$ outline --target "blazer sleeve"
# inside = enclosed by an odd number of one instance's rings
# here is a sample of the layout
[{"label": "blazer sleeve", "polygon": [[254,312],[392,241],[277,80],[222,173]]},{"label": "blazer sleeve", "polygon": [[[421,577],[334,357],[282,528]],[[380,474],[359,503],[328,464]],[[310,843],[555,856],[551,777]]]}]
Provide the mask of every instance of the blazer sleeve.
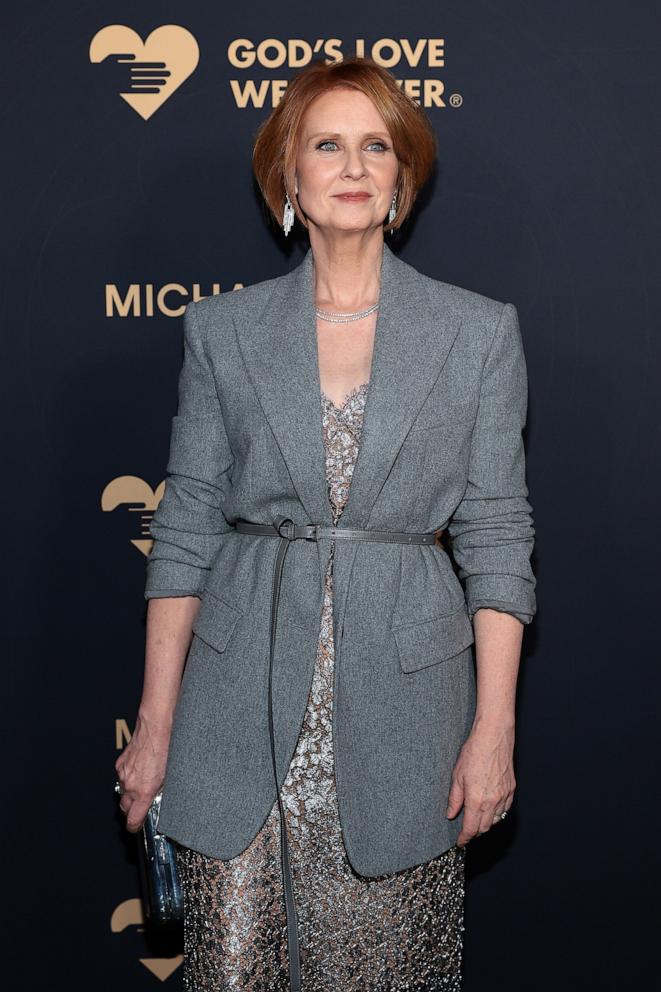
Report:
[{"label": "blazer sleeve", "polygon": [[522,432],[526,422],[528,398],[528,379],[517,311],[514,305],[505,303],[499,317],[482,373],[478,412],[472,435],[467,488],[448,525],[454,557],[459,569],[459,577],[465,584],[467,606],[470,618],[482,606],[513,614],[525,625],[530,622],[536,612],[535,579],[530,562],[534,541],[532,508],[528,500]]},{"label": "blazer sleeve", "polygon": [[221,508],[228,489],[233,457],[225,429],[214,377],[206,355],[195,303],[188,303],[184,315],[184,356],[178,384],[178,410],[172,421],[169,456],[163,497],[153,515],[149,530],[154,542],[147,560],[144,598],[201,595],[223,534],[230,530]]}]

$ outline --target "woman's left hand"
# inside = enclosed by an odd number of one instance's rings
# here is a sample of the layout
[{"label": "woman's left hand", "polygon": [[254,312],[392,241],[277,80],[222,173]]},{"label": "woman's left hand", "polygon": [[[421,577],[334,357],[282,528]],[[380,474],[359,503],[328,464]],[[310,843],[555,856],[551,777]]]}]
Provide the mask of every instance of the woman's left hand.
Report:
[{"label": "woman's left hand", "polygon": [[486,725],[482,723],[474,726],[463,746],[453,771],[446,816],[452,820],[464,805],[464,816],[461,831],[456,842],[458,846],[463,846],[474,837],[487,832],[493,826],[501,821],[501,814],[509,809],[512,803],[516,784],[513,768],[514,726],[499,724]]}]

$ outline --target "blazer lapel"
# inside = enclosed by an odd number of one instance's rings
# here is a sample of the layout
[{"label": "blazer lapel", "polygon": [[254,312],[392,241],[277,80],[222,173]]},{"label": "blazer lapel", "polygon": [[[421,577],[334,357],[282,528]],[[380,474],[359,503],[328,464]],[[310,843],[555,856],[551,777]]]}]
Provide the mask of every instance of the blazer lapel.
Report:
[{"label": "blazer lapel", "polygon": [[[461,323],[453,312],[438,312],[430,306],[422,279],[413,267],[398,259],[384,242],[382,261],[381,289],[371,369],[360,446],[347,501],[339,526],[367,528],[373,507],[400,448],[425,399],[439,375]],[[272,293],[258,321],[245,320],[239,339],[247,369],[308,519],[299,521],[333,524],[327,489],[314,303],[314,266],[312,252],[309,248],[301,263],[287,275],[275,280]]]},{"label": "blazer lapel", "polygon": [[371,519],[371,512],[396,457],[425,400],[441,371],[460,326],[460,319],[447,308],[441,312],[431,306],[423,280],[414,268],[401,260],[384,243],[381,288],[371,372],[359,448],[347,501],[342,513],[340,526],[379,529],[380,523]]},{"label": "blazer lapel", "polygon": [[239,342],[246,366],[261,405],[290,474],[294,486],[307,514],[307,519],[296,519],[295,523],[317,522],[332,525],[332,515],[327,493],[318,359],[316,337],[316,317],[314,309],[313,256],[309,248],[302,262],[288,274],[274,280],[274,289],[260,316],[256,321],[245,318]]}]

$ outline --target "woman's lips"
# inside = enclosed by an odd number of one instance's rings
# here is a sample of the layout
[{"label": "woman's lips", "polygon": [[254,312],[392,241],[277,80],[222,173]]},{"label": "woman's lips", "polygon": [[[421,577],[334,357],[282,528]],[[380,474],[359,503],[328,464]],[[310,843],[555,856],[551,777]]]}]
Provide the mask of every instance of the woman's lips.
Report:
[{"label": "woman's lips", "polygon": [[349,201],[361,201],[366,200],[370,198],[371,194],[363,193],[358,194],[341,194],[337,195],[337,198]]}]

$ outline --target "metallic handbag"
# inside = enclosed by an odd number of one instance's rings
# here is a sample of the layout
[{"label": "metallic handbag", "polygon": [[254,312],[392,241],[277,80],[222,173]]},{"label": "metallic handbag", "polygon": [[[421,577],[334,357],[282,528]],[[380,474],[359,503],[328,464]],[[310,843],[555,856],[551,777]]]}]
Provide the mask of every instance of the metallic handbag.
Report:
[{"label": "metallic handbag", "polygon": [[138,859],[140,863],[140,871],[145,897],[143,901],[146,919],[153,924],[165,924],[183,920],[183,894],[177,869],[175,844],[166,836],[158,832],[156,828],[162,795],[159,791],[150,805],[141,831],[138,836]]},{"label": "metallic handbag", "polygon": [[149,921],[155,924],[162,924],[183,920],[183,894],[177,870],[176,853],[173,842],[163,834],[157,832],[156,826],[162,796],[159,792],[150,806],[141,833],[141,842],[139,846],[144,888],[147,893],[146,906],[146,914]]}]

